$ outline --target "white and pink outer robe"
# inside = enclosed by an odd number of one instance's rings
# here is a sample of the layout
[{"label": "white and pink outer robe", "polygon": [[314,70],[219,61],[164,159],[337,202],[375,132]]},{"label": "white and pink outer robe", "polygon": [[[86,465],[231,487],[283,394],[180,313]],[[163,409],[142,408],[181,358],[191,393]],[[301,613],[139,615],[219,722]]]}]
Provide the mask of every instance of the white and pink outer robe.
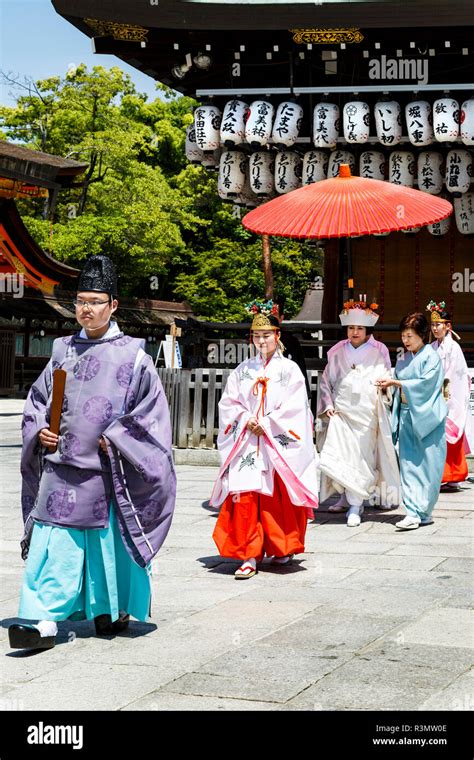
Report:
[{"label": "white and pink outer robe", "polygon": [[[312,509],[318,507],[317,492],[317,476],[313,438],[313,417],[308,402],[304,378],[297,364],[284,357],[277,351],[266,365],[260,354],[241,363],[229,376],[225,390],[219,403],[219,433],[217,443],[221,460],[221,467],[209,502],[215,506],[221,505],[229,494],[252,491],[268,495],[273,495],[274,476],[275,470],[283,480],[292,504]],[[265,431],[265,435],[257,436],[248,430],[247,423],[251,416],[255,416]]]},{"label": "white and pink outer robe", "polygon": [[[321,473],[320,500],[324,501],[336,493],[351,492],[363,500],[374,499],[374,504],[397,505],[400,500],[400,483],[398,462],[392,440],[388,405],[391,399],[390,388],[385,395],[374,384],[376,380],[391,374],[391,364],[388,350],[385,345],[371,337],[358,348],[354,348],[348,339],[339,342],[328,351],[328,361],[320,382],[318,401],[317,445],[320,452],[319,466]],[[331,407],[338,413],[330,418],[322,417]]]},{"label": "white and pink outer robe", "polygon": [[446,420],[446,439],[448,444],[455,444],[464,436],[464,454],[474,451],[474,431],[469,406],[471,380],[465,358],[461,348],[449,332],[441,343],[437,340],[431,343],[432,348],[437,351],[443,366],[445,377],[449,382],[448,416]]}]

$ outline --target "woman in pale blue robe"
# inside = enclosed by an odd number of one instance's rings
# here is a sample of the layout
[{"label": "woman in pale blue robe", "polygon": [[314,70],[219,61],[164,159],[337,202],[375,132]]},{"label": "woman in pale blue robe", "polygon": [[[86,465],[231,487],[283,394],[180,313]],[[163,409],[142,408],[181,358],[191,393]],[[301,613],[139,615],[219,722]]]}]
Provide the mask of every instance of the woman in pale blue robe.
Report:
[{"label": "woman in pale blue robe", "polygon": [[427,319],[420,313],[413,313],[406,316],[400,324],[402,339],[406,352],[397,362],[395,370],[395,379],[377,381],[381,387],[395,386],[399,391],[395,393],[392,414],[392,434],[394,443],[399,443],[400,473],[403,502],[408,515],[395,525],[401,529],[414,529],[433,522],[431,515],[438,498],[446,454],[445,422],[447,414],[447,406],[443,396],[444,373],[438,353],[423,342],[429,330]]}]

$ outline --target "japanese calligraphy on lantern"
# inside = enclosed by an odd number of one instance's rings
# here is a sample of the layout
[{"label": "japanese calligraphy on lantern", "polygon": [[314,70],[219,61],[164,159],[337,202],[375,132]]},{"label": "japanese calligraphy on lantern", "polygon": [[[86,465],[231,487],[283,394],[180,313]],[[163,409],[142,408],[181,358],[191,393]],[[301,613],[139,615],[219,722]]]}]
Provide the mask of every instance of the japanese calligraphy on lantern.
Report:
[{"label": "japanese calligraphy on lantern", "polygon": [[302,177],[302,184],[306,185],[326,179],[329,160],[329,155],[323,151],[309,151],[304,154],[303,160]]},{"label": "japanese calligraphy on lantern", "polygon": [[248,105],[243,101],[236,99],[227,102],[224,108],[220,130],[220,137],[222,144],[228,147],[233,147],[242,143],[245,138],[245,121],[247,117],[249,109]]},{"label": "japanese calligraphy on lantern", "polygon": [[377,136],[380,143],[389,146],[398,144],[401,140],[402,136],[402,129],[401,108],[399,103],[394,101],[380,101],[375,104],[374,112],[375,114],[375,123]]},{"label": "japanese calligraphy on lantern", "polygon": [[451,217],[447,217],[447,218],[437,222],[427,225],[428,232],[434,236],[442,236],[446,234],[449,230],[451,225]]},{"label": "japanese calligraphy on lantern", "polygon": [[251,155],[249,161],[249,175],[250,187],[253,193],[260,197],[267,197],[274,191],[274,178],[275,162],[274,155],[269,152],[258,151]]},{"label": "japanese calligraphy on lantern", "polygon": [[185,153],[186,157],[188,161],[193,164],[200,164],[203,158],[204,154],[202,150],[198,146],[196,140],[196,133],[194,123],[186,128]]},{"label": "japanese calligraphy on lantern", "polygon": [[292,102],[282,102],[278,106],[273,126],[272,135],[272,139],[277,148],[281,149],[292,146],[297,141],[303,118],[303,109],[299,104]]},{"label": "japanese calligraphy on lantern", "polygon": [[337,150],[330,153],[327,176],[329,178],[338,176],[339,172],[339,168],[342,163],[349,164],[352,173],[355,173],[355,155],[348,151]]},{"label": "japanese calligraphy on lantern", "polygon": [[221,112],[215,106],[209,105],[197,107],[194,114],[194,121],[196,142],[199,148],[204,151],[212,151],[216,149],[220,146],[220,134]]},{"label": "japanese calligraphy on lantern", "polygon": [[246,160],[244,155],[238,151],[224,151],[220,159],[218,181],[218,193],[221,198],[233,198],[239,195],[242,191],[244,187],[246,176]]},{"label": "japanese calligraphy on lantern", "polygon": [[382,152],[369,150],[361,153],[359,160],[359,175],[362,177],[380,180],[383,181],[385,178],[385,157]]},{"label": "japanese calligraphy on lantern", "polygon": [[258,147],[266,145],[271,137],[274,114],[274,108],[272,104],[266,101],[255,101],[250,104],[249,115],[245,127],[245,136],[248,143],[254,147]]},{"label": "japanese calligraphy on lantern", "polygon": [[413,187],[414,182],[416,162],[414,154],[408,151],[394,151],[390,154],[389,161],[389,181],[395,184],[406,185],[404,186]]},{"label": "japanese calligraphy on lantern", "polygon": [[433,103],[433,128],[435,139],[440,142],[444,142],[453,140],[457,138],[459,134],[460,108],[458,102],[451,98],[440,98]]},{"label": "japanese calligraphy on lantern", "polygon": [[409,139],[412,144],[418,146],[426,146],[433,142],[433,132],[431,106],[429,102],[425,101],[414,101],[407,104],[405,108],[405,115]]},{"label": "japanese calligraphy on lantern", "polygon": [[454,205],[456,225],[458,230],[461,234],[471,235],[474,234],[474,193],[467,193],[462,196],[454,198]]},{"label": "japanese calligraphy on lantern", "polygon": [[437,196],[442,190],[444,178],[444,172],[443,157],[441,153],[429,151],[419,152],[417,161],[418,189]]},{"label": "japanese calligraphy on lantern", "polygon": [[290,151],[282,151],[277,153],[275,161],[275,189],[279,194],[283,194],[300,187],[301,183],[302,168],[301,163],[301,158],[297,153]]},{"label": "japanese calligraphy on lantern", "polygon": [[313,114],[313,142],[316,148],[333,148],[336,146],[340,128],[340,110],[338,105],[330,103],[321,102],[315,106]]},{"label": "japanese calligraphy on lantern", "polygon": [[446,187],[449,191],[459,193],[466,193],[469,189],[473,172],[473,159],[471,153],[466,150],[457,150],[455,149],[448,152],[446,159]]},{"label": "japanese calligraphy on lantern", "polygon": [[344,136],[347,142],[352,143],[362,143],[366,142],[369,136],[370,114],[369,104],[359,101],[352,101],[344,105],[343,112],[343,126]]}]

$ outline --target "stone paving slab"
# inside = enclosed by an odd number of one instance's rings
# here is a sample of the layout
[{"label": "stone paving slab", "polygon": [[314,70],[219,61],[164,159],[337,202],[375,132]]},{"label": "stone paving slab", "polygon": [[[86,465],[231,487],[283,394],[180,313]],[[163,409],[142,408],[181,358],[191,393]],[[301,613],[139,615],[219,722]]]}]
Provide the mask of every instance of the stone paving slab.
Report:
[{"label": "stone paving slab", "polygon": [[334,585],[353,588],[362,587],[372,589],[376,585],[383,588],[388,593],[395,588],[399,589],[414,588],[418,585],[422,585],[424,589],[437,589],[446,590],[452,593],[460,590],[472,592],[472,582],[465,573],[442,571],[437,566],[436,570],[427,571],[413,570],[400,570],[396,573],[390,570],[377,569],[375,574],[373,569],[366,569],[356,571],[346,578]]},{"label": "stone paving slab", "polygon": [[243,699],[231,698],[209,697],[201,695],[197,696],[190,694],[175,694],[170,692],[156,691],[134,702],[121,710],[126,711],[148,710],[169,711],[259,711],[272,711],[276,709],[275,703]]},{"label": "stone paving slab", "polygon": [[430,570],[436,567],[445,560],[435,557],[411,557],[408,563],[406,557],[389,554],[338,554],[317,552],[312,556],[316,557],[322,567],[336,567],[362,569],[384,569],[396,571],[406,569],[408,564],[413,570]]},{"label": "stone paving slab", "polygon": [[161,682],[169,680],[169,672],[163,671],[148,663],[140,668],[136,663],[126,664],[103,664],[97,661],[90,668],[85,668],[82,662],[77,661],[47,673],[15,688],[9,695],[21,703],[24,710],[118,710],[144,694],[156,688]]},{"label": "stone paving slab", "polygon": [[286,708],[315,710],[334,709],[395,710],[416,710],[419,704],[425,702],[433,691],[438,691],[447,686],[453,681],[453,673],[448,669],[416,665],[409,662],[395,662],[376,651],[374,654],[357,656],[320,680],[287,703]]},{"label": "stone paving slab", "polygon": [[[179,465],[176,516],[167,540],[153,566],[153,602],[151,623],[132,622],[128,631],[117,637],[96,638],[92,621],[61,623],[56,648],[31,655],[8,649],[7,628],[15,619],[23,570],[18,544],[22,530],[19,503],[20,413],[24,402],[0,400],[0,616],[0,651],[5,709],[187,710],[198,711],[474,709],[468,669],[472,662],[470,608],[472,604],[472,538],[474,506],[474,485],[468,484],[461,493],[441,495],[434,514],[435,524],[411,533],[397,533],[393,524],[404,512],[367,509],[360,528],[348,529],[343,516],[319,510],[308,526],[306,552],[286,568],[263,564],[254,579],[239,582],[232,577],[238,562],[219,557],[211,535],[218,512],[207,505],[217,467]],[[5,411],[15,411],[15,416],[2,416]]]},{"label": "stone paving slab", "polygon": [[402,555],[408,557],[416,556],[459,557],[472,557],[472,543],[467,540],[456,543],[451,540],[458,537],[445,537],[444,542],[436,543],[415,541],[412,543],[406,542],[390,549],[388,553]]},{"label": "stone paving slab", "polygon": [[283,646],[300,650],[323,650],[330,654],[339,655],[346,652],[355,652],[371,643],[400,629],[408,620],[402,616],[379,616],[353,610],[343,610],[327,605],[323,605],[314,612],[307,615],[301,620],[291,623],[279,630],[269,634],[262,640],[265,644],[278,647]]},{"label": "stone paving slab", "polygon": [[433,645],[448,647],[464,647],[472,650],[474,643],[474,614],[472,610],[449,607],[426,611],[420,618],[403,629],[403,638],[408,643]]},{"label": "stone paving slab", "polygon": [[427,699],[420,707],[421,710],[463,711],[474,712],[474,672],[472,669],[457,677],[454,681],[444,688]]},{"label": "stone paving slab", "polygon": [[[240,677],[215,675],[204,673],[190,673],[162,688],[161,693],[170,693],[189,694],[197,696],[217,696],[222,697],[255,700],[261,700],[271,702],[286,702],[301,691],[307,684],[304,678],[300,681],[295,679],[289,680],[282,678],[276,673],[273,679],[267,671],[267,678],[251,678],[244,676]],[[267,699],[262,698],[267,694]]]},{"label": "stone paving slab", "polygon": [[466,558],[450,558],[442,561],[436,568],[440,571],[449,571],[470,573],[474,573],[474,559]]}]

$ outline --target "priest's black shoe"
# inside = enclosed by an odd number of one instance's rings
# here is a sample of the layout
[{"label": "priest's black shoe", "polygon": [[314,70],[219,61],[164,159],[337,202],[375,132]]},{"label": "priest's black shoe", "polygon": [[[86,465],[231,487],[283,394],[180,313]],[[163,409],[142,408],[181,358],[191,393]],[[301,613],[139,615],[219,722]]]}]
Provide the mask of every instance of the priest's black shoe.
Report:
[{"label": "priest's black shoe", "polygon": [[32,625],[12,624],[8,630],[10,647],[16,649],[52,649],[55,645],[56,636],[48,636],[42,637],[38,629]]},{"label": "priest's black shoe", "polygon": [[96,634],[100,636],[114,635],[127,629],[129,624],[129,615],[123,615],[117,620],[113,622],[111,620],[111,616],[107,614],[98,616],[94,619]]}]

